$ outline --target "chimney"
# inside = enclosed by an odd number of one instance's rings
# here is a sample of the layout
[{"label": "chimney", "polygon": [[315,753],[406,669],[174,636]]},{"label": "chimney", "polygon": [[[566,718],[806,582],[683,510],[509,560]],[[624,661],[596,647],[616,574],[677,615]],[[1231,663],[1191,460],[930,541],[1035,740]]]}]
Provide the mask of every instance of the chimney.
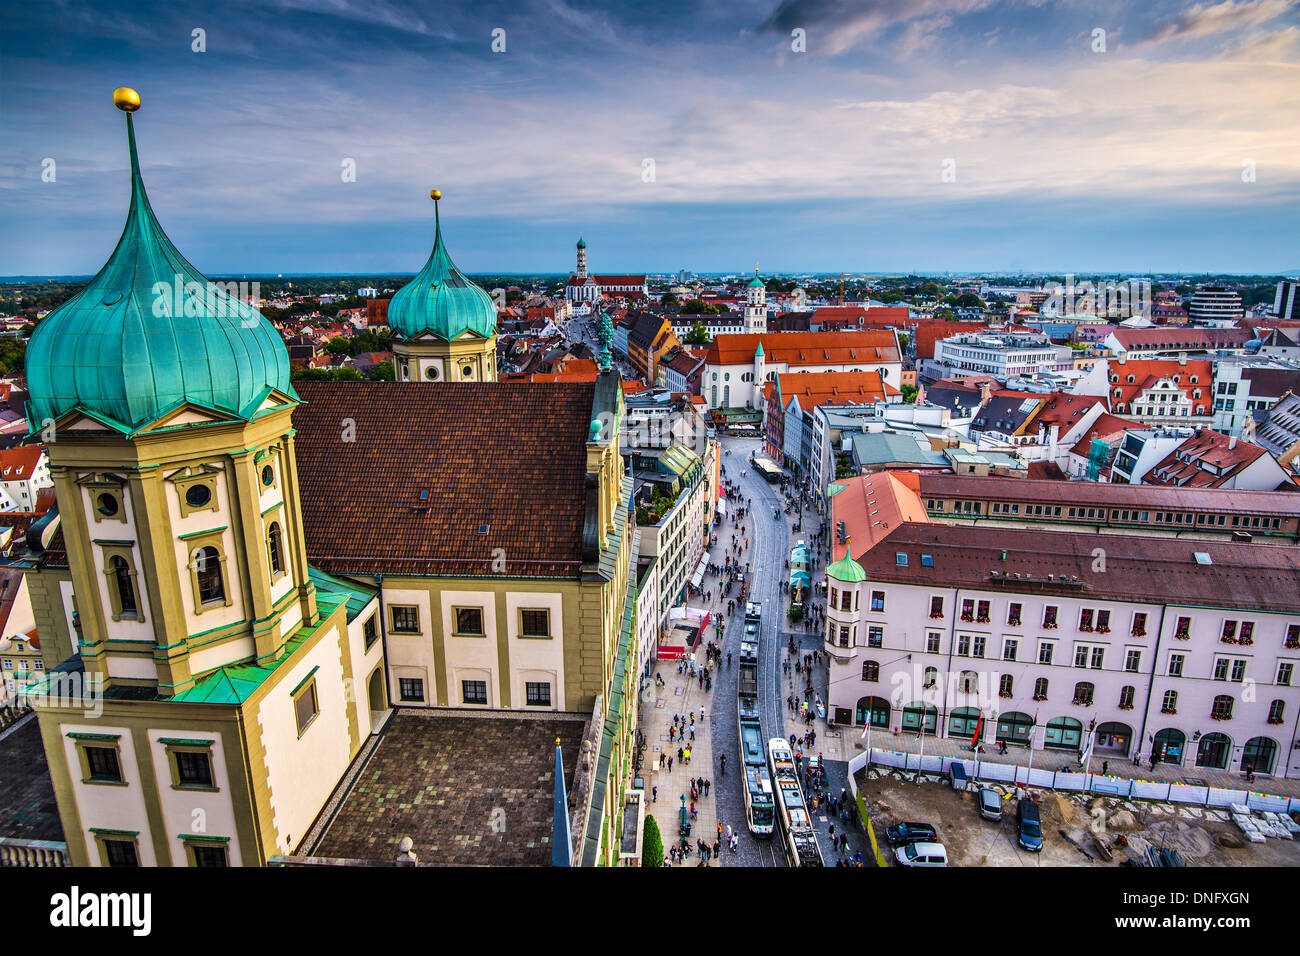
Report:
[{"label": "chimney", "polygon": [[1178,361],[1180,366],[1186,366],[1187,362],[1187,356],[1185,352],[1180,352]]},{"label": "chimney", "polygon": [[1228,449],[1231,450],[1235,449],[1237,442],[1237,437],[1233,436],[1229,438],[1228,445]]}]

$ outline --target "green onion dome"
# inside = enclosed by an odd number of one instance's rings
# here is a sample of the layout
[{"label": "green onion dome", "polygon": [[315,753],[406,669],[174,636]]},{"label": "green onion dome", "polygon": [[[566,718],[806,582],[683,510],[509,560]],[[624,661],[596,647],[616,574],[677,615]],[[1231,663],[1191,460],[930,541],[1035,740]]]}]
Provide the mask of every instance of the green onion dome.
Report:
[{"label": "green onion dome", "polygon": [[427,333],[449,342],[467,333],[486,338],[494,335],[496,327],[496,306],[488,293],[471,281],[455,266],[445,248],[441,234],[437,202],[442,194],[435,189],[431,194],[435,202],[435,239],[432,253],[423,268],[413,279],[394,294],[388,306],[388,322],[391,328],[402,337],[408,339]]},{"label": "green onion dome", "polygon": [[128,216],[120,240],[106,264],[78,294],[46,315],[33,331],[25,357],[30,394],[29,415],[33,430],[74,410],[85,412],[128,434],[186,403],[222,410],[250,420],[272,388],[293,396],[288,355],[279,332],[254,308],[207,280],[172,244],[154,216],[141,178],[131,113],[140,105],[135,91],[120,87],[114,101],[126,112],[132,188]]}]

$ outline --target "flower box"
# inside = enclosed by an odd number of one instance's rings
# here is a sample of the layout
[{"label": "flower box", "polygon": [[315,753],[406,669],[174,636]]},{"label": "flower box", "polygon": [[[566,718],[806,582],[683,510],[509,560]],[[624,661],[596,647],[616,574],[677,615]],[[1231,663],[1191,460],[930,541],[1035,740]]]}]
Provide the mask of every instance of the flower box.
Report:
[{"label": "flower box", "polygon": [[1082,632],[1092,632],[1094,628],[1090,625],[1081,624],[1078,629]]},{"label": "flower box", "polygon": [[1054,623],[1045,623],[1042,625],[1043,629],[1053,630],[1058,628],[1058,624]]},{"label": "flower box", "polygon": [[1092,700],[1088,698],[1082,698],[1073,700],[1073,704],[1079,706],[1091,706]]},{"label": "flower box", "polygon": [[1043,701],[1047,700],[1047,695],[1035,695],[1031,698],[1035,701]]},{"label": "flower box", "polygon": [[1213,714],[1212,712],[1211,716],[1213,720],[1220,721],[1224,721],[1232,719],[1230,715]]},{"label": "flower box", "polygon": [[1130,704],[1119,704],[1117,709],[1124,710],[1132,710],[1134,705]]},{"label": "flower box", "polygon": [[1099,626],[1096,630],[1097,633],[1104,634],[1110,633],[1110,628],[1106,626]]},{"label": "flower box", "polygon": [[1178,712],[1176,708],[1162,708],[1160,712],[1167,715],[1174,715]]},{"label": "flower box", "polygon": [[1181,632],[1175,634],[1175,638],[1179,640],[1190,640],[1190,634],[1188,633]]},{"label": "flower box", "polygon": [[1268,724],[1273,725],[1279,725],[1284,723],[1284,720],[1281,718],[1276,718],[1270,717],[1267,721]]},{"label": "flower box", "polygon": [[1253,637],[1244,637],[1239,639],[1238,643],[1242,645],[1254,645]]},{"label": "flower box", "polygon": [[941,613],[930,613],[930,619],[934,620],[938,620],[942,619],[944,615]]},{"label": "flower box", "polygon": [[974,618],[973,614],[962,613],[961,617],[961,621],[966,622],[973,622]]},{"label": "flower box", "polygon": [[1284,643],[1284,647],[1288,649],[1300,649],[1300,640],[1286,640]]},{"label": "flower box", "polygon": [[1012,618],[1008,620],[1008,626],[1018,627],[1021,626],[1021,622],[1020,618]]},{"label": "flower box", "polygon": [[1147,633],[1145,628],[1136,628],[1131,632],[1132,636],[1139,637],[1144,637]]},{"label": "flower box", "polygon": [[1008,692],[999,692],[999,697],[1009,699],[1013,697],[1013,694]]},{"label": "flower box", "polygon": [[990,619],[987,615],[982,617],[977,617],[975,622],[984,623],[989,623]]}]

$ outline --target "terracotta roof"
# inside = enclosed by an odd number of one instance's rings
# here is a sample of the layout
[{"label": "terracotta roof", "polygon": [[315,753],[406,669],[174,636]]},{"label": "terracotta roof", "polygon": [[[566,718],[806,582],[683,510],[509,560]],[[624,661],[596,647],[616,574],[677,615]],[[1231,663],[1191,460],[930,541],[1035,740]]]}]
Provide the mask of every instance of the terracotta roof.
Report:
[{"label": "terracotta roof", "polygon": [[833,551],[838,554],[842,546],[837,537],[838,522],[845,522],[845,532],[851,540],[851,549],[854,554],[866,551],[906,521],[929,522],[927,512],[914,487],[914,475],[885,471],[835,480],[830,486],[843,489],[834,492],[830,498]]},{"label": "terracotta roof", "polygon": [[1234,439],[1206,427],[1180,444],[1155,466],[1143,479],[1144,484],[1201,488],[1218,488],[1229,482],[1240,472],[1267,452],[1260,446]]},{"label": "terracotta roof", "polygon": [[843,372],[834,371],[813,373],[785,373],[777,376],[782,407],[787,406],[793,397],[798,396],[801,409],[808,411],[826,402],[837,402],[870,403],[884,400],[890,395],[899,395],[899,391],[886,383],[880,371],[858,372]]},{"label": "terracotta roof", "polygon": [[[898,527],[869,551],[857,557],[871,581],[928,586],[973,588],[994,592],[1044,593],[1070,597],[1249,609],[1285,613],[1300,613],[1300,550],[1274,546],[1159,537],[1037,530],[1030,536],[1017,529],[987,525],[949,525],[908,523]],[[1098,547],[1105,549],[1106,563],[1100,571],[1093,555]],[[1078,482],[1037,482],[1072,489]],[[1209,564],[1200,564],[1194,556],[1198,552],[1208,555]],[[909,555],[907,565],[898,565],[897,552]],[[930,564],[922,563],[921,555],[930,555]]]},{"label": "terracotta roof", "polygon": [[871,330],[867,331],[718,334],[711,343],[707,360],[710,365],[752,364],[757,346],[761,342],[768,365],[777,363],[789,366],[893,362],[900,361],[895,335],[888,331]]},{"label": "terracotta roof", "polygon": [[[1134,398],[1160,381],[1167,379],[1174,382],[1194,404],[1194,413],[1201,416],[1208,413],[1213,382],[1213,361],[1207,360],[1151,359],[1111,361],[1108,378],[1110,407],[1113,411],[1121,406],[1129,409]],[[1193,391],[1200,389],[1200,399],[1194,398]],[[1134,381],[1127,381],[1131,375]]]},{"label": "terracotta roof", "polygon": [[29,480],[34,473],[45,450],[44,445],[20,445],[0,450],[0,481]]},{"label": "terracotta roof", "polygon": [[[496,557],[504,559],[504,574],[532,577],[574,576],[580,572],[586,496],[586,443],[595,390],[594,384],[323,382],[298,382],[298,392],[304,403],[293,414],[308,558],[314,566],[331,573],[372,574],[486,575]],[[349,421],[354,441],[345,441]]]},{"label": "terracotta roof", "polygon": [[1095,439],[1113,442],[1131,428],[1140,429],[1144,427],[1142,424],[1105,412],[1097,418],[1071,449],[1072,454],[1087,458],[1091,450],[1091,442]]},{"label": "terracotta roof", "polygon": [[1086,412],[1096,405],[1104,405],[1104,399],[1098,396],[1078,395],[1062,392],[1055,392],[1046,396],[1047,400],[1028,424],[1031,429],[1039,425],[1049,426],[1058,425],[1062,434],[1079,422]]},{"label": "terracotta roof", "polygon": [[978,322],[953,322],[939,321],[918,324],[909,332],[916,347],[916,355],[918,359],[933,359],[937,341],[962,333],[977,333],[991,330],[987,324]]},{"label": "terracotta roof", "polygon": [[1285,517],[1293,517],[1297,509],[1297,496],[1289,492],[1170,488],[1158,486],[1076,481],[1066,483],[994,476],[976,477],[941,474],[925,474],[920,478],[921,497],[1022,501],[1057,504],[1157,510],[1175,510]]},{"label": "terracotta roof", "polygon": [[1156,348],[1171,349],[1183,349],[1188,351],[1238,347],[1243,345],[1252,338],[1252,333],[1247,329],[1178,328],[1137,329],[1119,327],[1114,332],[1115,339],[1127,350]]}]

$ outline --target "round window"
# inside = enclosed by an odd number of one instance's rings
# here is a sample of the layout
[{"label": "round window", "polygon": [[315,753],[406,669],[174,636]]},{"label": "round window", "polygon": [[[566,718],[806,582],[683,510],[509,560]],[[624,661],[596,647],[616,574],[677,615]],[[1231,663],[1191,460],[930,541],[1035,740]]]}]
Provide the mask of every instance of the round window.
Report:
[{"label": "round window", "polygon": [[473,371],[472,367],[465,366],[462,370],[463,377],[467,379],[472,377]]},{"label": "round window", "polygon": [[274,483],[275,475],[273,467],[269,464],[263,467],[261,474],[262,483],[266,486],[270,486]]},{"label": "round window", "polygon": [[207,505],[211,499],[211,490],[207,485],[201,484],[196,484],[189,487],[185,493],[185,498],[188,505],[195,508]]},{"label": "round window", "polygon": [[437,379],[439,375],[439,371],[437,366],[430,366],[425,371],[426,379],[431,381]]},{"label": "round window", "polygon": [[107,493],[102,493],[97,500],[97,508],[100,514],[104,516],[112,516],[117,514],[119,510],[119,504],[115,496]]}]

